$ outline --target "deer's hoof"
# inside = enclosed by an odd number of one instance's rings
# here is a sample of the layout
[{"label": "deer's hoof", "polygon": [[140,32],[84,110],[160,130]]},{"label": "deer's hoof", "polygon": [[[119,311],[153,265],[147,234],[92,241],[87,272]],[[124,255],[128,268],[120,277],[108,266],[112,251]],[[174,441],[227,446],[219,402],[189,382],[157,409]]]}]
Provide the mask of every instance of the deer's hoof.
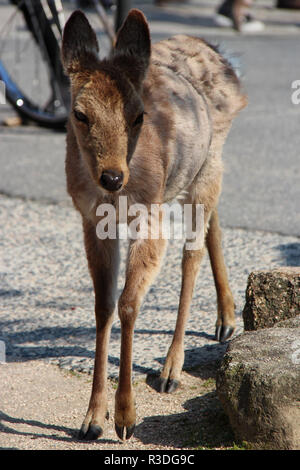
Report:
[{"label": "deer's hoof", "polygon": [[88,425],[88,429],[85,428],[87,427],[83,425],[79,433],[79,439],[82,440],[95,440],[100,437],[103,433],[103,428],[102,430],[101,426],[93,424]]},{"label": "deer's hoof", "polygon": [[179,381],[178,381],[174,379],[168,379],[161,377],[159,378],[158,389],[160,393],[172,393],[177,389],[179,385]]},{"label": "deer's hoof", "polygon": [[216,327],[215,334],[215,340],[220,342],[223,343],[228,339],[230,338],[234,331],[234,328],[230,326],[226,326],[220,325]]},{"label": "deer's hoof", "polygon": [[127,440],[131,438],[134,433],[135,428],[135,424],[129,427],[121,426],[115,424],[115,429],[116,433],[121,440]]}]

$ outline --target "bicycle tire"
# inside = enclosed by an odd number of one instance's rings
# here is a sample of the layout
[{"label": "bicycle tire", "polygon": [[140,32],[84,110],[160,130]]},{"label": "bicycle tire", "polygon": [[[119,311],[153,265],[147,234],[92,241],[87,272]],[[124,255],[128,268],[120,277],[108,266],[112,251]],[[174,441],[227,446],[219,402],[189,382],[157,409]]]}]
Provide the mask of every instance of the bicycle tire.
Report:
[{"label": "bicycle tire", "polygon": [[[47,53],[51,52],[51,56],[48,63],[45,62],[48,67],[48,75],[51,76],[50,85],[53,94],[55,91],[55,86],[58,87],[61,94],[64,98],[65,112],[56,114],[48,109],[40,107],[36,104],[24,93],[22,89],[10,75],[5,66],[0,59],[0,79],[5,83],[6,95],[7,100],[21,117],[23,119],[33,121],[41,126],[55,129],[64,128],[67,121],[68,115],[69,102],[67,97],[68,89],[68,81],[64,74],[60,60],[60,47],[42,8],[39,10],[39,6],[36,2],[34,5],[35,10],[39,15],[39,21],[43,21],[45,28],[43,31],[43,37],[45,40],[45,45],[48,49]],[[37,35],[29,28],[28,28],[37,43],[38,41]],[[25,15],[22,11],[24,19],[28,27],[28,22]]]},{"label": "bicycle tire", "polygon": [[5,83],[5,95],[8,101],[23,119],[33,121],[44,127],[59,129],[65,127],[68,116],[68,112],[65,113],[58,116],[47,112],[39,108],[28,98],[11,78],[0,60],[0,79]]}]

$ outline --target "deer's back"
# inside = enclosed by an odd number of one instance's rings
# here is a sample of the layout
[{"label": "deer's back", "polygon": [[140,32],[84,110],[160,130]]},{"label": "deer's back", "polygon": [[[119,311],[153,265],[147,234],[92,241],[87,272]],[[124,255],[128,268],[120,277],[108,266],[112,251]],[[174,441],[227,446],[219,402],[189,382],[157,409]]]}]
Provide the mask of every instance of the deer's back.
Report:
[{"label": "deer's back", "polygon": [[239,81],[233,69],[217,50],[200,39],[188,36],[180,35],[160,42],[154,45],[152,51],[151,64],[144,87],[144,99],[147,115],[134,160],[138,159],[146,153],[153,162],[152,171],[157,170],[160,175],[164,174],[164,200],[175,198],[183,188],[187,188],[200,171],[209,154],[209,149],[222,145],[234,116],[246,105],[246,99],[241,90]]}]

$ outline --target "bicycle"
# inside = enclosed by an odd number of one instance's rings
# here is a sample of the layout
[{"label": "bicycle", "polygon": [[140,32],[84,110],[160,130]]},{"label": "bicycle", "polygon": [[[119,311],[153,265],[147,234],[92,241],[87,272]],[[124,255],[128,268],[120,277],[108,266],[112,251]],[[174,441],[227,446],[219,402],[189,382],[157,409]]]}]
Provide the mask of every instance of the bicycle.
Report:
[{"label": "bicycle", "polygon": [[[0,80],[4,81],[7,100],[17,112],[23,122],[32,121],[44,127],[56,129],[64,129],[66,123],[70,105],[69,83],[68,79],[64,73],[60,58],[60,46],[65,19],[66,5],[63,6],[61,0],[10,0],[7,4],[7,18],[0,31]],[[131,0],[117,0],[117,5],[114,25],[99,0],[91,0],[94,7],[90,9],[93,13],[97,12],[97,17],[101,22],[102,43],[104,38],[110,44],[105,46],[104,50],[108,51],[114,42],[115,32],[123,21],[130,8]]]}]

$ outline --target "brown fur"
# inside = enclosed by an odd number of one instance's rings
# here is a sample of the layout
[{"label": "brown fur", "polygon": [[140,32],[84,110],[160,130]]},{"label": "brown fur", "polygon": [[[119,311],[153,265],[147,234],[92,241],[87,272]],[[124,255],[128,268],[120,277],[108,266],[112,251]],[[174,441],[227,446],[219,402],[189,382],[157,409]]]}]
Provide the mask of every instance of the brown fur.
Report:
[{"label": "brown fur", "polygon": [[[230,66],[216,50],[200,39],[186,36],[180,36],[155,44],[150,57],[150,36],[146,20],[140,11],[132,10],[118,35],[114,52],[109,59],[100,62],[97,57],[98,46],[95,35],[82,12],[75,12],[66,25],[63,39],[62,56],[65,69],[71,78],[72,108],[68,125],[66,167],[67,187],[75,206],[82,215],[86,253],[95,291],[95,307],[97,335],[93,387],[87,414],[81,429],[81,438],[94,439],[101,435],[107,410],[107,395],[106,388],[108,343],[113,314],[116,304],[116,283],[119,259],[118,240],[99,240],[96,235],[96,208],[100,203],[109,202],[118,207],[119,195],[128,195],[129,203],[138,202],[147,206],[179,198],[181,202],[204,205],[206,240],[216,284],[218,304],[217,339],[225,340],[234,330],[234,304],[228,282],[221,246],[221,236],[217,213],[217,203],[221,188],[222,172],[221,151],[233,118],[247,104],[237,78]],[[118,302],[118,311],[121,322],[120,374],[115,403],[115,425],[118,436],[128,438],[132,435],[135,423],[135,408],[131,379],[132,343],[134,324],[145,293],[158,272],[167,242],[161,239],[131,241],[128,255],[125,286]],[[160,380],[160,391],[172,392],[178,384],[184,359],[183,339],[196,277],[204,249],[189,251],[184,246],[182,266],[182,286],[176,327]],[[107,169],[124,173],[123,187],[118,191],[110,192],[102,188],[98,180]],[[76,112],[83,113],[84,121],[76,119]],[[144,123],[140,122],[141,115],[145,110]]]}]

